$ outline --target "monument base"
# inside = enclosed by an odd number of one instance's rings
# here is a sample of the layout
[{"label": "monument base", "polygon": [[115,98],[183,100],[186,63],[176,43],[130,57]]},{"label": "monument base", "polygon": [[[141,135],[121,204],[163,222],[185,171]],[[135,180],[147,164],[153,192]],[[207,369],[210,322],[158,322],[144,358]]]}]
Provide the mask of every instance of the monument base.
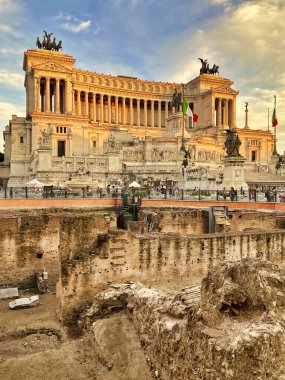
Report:
[{"label": "monument base", "polygon": [[244,164],[246,160],[246,159],[241,156],[237,156],[239,157],[226,157],[224,160],[224,179],[222,185],[226,190],[228,190],[232,187],[236,190],[241,188],[246,189],[248,185],[247,184],[244,179]]}]

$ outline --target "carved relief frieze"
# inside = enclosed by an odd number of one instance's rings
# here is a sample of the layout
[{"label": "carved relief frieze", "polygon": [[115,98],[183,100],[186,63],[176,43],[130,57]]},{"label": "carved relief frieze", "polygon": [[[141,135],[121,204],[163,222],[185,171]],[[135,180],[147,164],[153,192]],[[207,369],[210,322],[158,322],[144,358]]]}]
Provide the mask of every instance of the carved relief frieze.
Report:
[{"label": "carved relief frieze", "polygon": [[220,87],[213,89],[213,92],[217,92],[226,94],[235,95],[236,95],[240,92],[233,90],[233,89],[229,87],[223,86],[224,87]]},{"label": "carved relief frieze", "polygon": [[67,67],[54,63],[48,63],[50,64],[46,64],[36,65],[32,67],[34,68],[32,69],[37,70],[53,71],[58,72],[71,73],[71,72]]}]

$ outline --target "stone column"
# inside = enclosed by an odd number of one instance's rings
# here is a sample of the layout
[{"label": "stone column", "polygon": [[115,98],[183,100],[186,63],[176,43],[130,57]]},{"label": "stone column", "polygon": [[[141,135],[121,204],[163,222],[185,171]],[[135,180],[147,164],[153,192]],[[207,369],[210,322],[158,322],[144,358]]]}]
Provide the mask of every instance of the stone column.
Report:
[{"label": "stone column", "polygon": [[[168,106],[169,102],[167,101],[165,101],[165,120],[168,119]],[[166,122],[165,123],[166,125]]]},{"label": "stone column", "polygon": [[46,76],[45,89],[45,112],[50,112],[50,78],[47,78]]},{"label": "stone column", "polygon": [[110,125],[112,122],[112,108],[111,99],[111,95],[108,95],[108,121]]},{"label": "stone column", "polygon": [[222,124],[223,128],[224,128],[226,124],[225,117],[225,101],[223,98],[222,103]]},{"label": "stone column", "polygon": [[103,94],[100,94],[100,100],[101,116],[101,121],[103,124],[104,120],[104,99]]},{"label": "stone column", "polygon": [[97,110],[96,97],[96,93],[92,93],[93,101],[93,113],[92,117],[93,121],[96,121],[97,115]]},{"label": "stone column", "polygon": [[79,117],[81,114],[81,91],[79,90],[77,90],[77,112],[76,112]]},{"label": "stone column", "polygon": [[37,81],[37,111],[41,112],[41,88],[40,84],[41,78],[38,78]]},{"label": "stone column", "polygon": [[249,140],[247,137],[245,141],[246,142],[245,147],[245,157],[248,161],[250,159],[249,154]]},{"label": "stone column", "polygon": [[217,111],[217,126],[219,127],[221,126],[222,114],[221,98],[216,99],[218,100]]},{"label": "stone column", "polygon": [[144,126],[147,127],[147,101],[148,100],[144,99]]},{"label": "stone column", "polygon": [[88,95],[88,91],[86,91],[84,92],[85,106],[85,116],[89,116],[89,108]]},{"label": "stone column", "polygon": [[72,84],[72,114],[75,114],[75,95],[74,84]]},{"label": "stone column", "polygon": [[232,107],[231,112],[232,128],[234,128],[235,130],[236,126],[236,99],[232,99]]},{"label": "stone column", "polygon": [[60,113],[60,79],[58,78],[56,78],[55,95],[55,103],[54,101],[55,107],[55,113]]},{"label": "stone column", "polygon": [[133,115],[134,117],[133,112],[133,98],[129,98],[130,110],[130,125],[133,126]]},{"label": "stone column", "polygon": [[[26,89],[25,87],[26,93],[26,114],[30,113],[29,100],[29,93],[28,84],[26,84]],[[37,98],[34,97],[34,103],[33,110],[37,110]],[[35,93],[35,90],[34,91]]]},{"label": "stone column", "polygon": [[26,156],[29,156],[31,151],[31,129],[28,125],[26,128],[26,139],[27,137],[26,146]]},{"label": "stone column", "polygon": [[162,128],[161,127],[161,102],[159,99],[158,104],[158,127]]},{"label": "stone column", "polygon": [[122,123],[124,126],[126,118],[125,115],[125,109],[126,111],[125,102],[126,98],[124,97],[122,97],[122,104],[123,102],[122,107]]},{"label": "stone column", "polygon": [[[33,104],[32,106],[34,111],[37,111],[37,101],[36,103],[37,95],[37,79],[35,76],[33,79],[33,86],[34,90],[33,99]],[[26,109],[27,113],[29,112],[28,101],[26,104]],[[28,99],[28,93],[29,95],[28,89],[26,95]]]},{"label": "stone column", "polygon": [[140,126],[140,99],[137,99],[137,126]]},{"label": "stone column", "polygon": [[151,127],[154,127],[154,100],[151,100]]},{"label": "stone column", "polygon": [[71,87],[71,83],[67,78],[65,81],[65,108],[64,113],[72,113],[72,96]]},{"label": "stone column", "polygon": [[229,108],[229,102],[227,98],[225,101],[225,126],[228,127],[229,125],[229,117],[228,119],[229,112],[228,114]]},{"label": "stone column", "polygon": [[117,124],[119,123],[119,119],[118,104],[118,96],[115,96],[115,123]]}]

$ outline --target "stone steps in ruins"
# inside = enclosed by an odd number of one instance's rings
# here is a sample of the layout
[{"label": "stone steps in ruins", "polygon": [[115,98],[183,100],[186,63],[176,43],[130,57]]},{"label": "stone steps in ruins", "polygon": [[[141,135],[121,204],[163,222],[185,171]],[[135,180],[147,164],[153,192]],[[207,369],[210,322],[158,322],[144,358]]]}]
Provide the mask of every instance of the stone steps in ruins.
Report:
[{"label": "stone steps in ruins", "polygon": [[182,302],[190,306],[196,304],[197,304],[200,302],[201,292],[201,286],[192,286],[190,287],[184,288],[180,294],[179,295]]}]

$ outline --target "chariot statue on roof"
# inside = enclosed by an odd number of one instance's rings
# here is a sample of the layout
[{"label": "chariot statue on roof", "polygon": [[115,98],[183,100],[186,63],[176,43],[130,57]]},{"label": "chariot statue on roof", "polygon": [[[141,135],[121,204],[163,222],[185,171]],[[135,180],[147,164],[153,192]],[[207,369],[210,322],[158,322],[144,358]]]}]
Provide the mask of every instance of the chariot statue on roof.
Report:
[{"label": "chariot statue on roof", "polygon": [[39,49],[43,49],[48,50],[58,51],[62,49],[62,42],[61,39],[57,45],[56,41],[56,38],[54,37],[52,41],[51,35],[52,37],[53,33],[48,33],[45,31],[43,31],[44,35],[42,41],[41,41],[39,37],[37,37],[36,44],[36,45]]},{"label": "chariot statue on roof", "polygon": [[200,69],[200,75],[203,74],[211,74],[216,75],[214,74],[219,74],[219,65],[218,67],[215,63],[211,69],[210,67],[207,59],[197,58],[201,61],[202,67]]}]

